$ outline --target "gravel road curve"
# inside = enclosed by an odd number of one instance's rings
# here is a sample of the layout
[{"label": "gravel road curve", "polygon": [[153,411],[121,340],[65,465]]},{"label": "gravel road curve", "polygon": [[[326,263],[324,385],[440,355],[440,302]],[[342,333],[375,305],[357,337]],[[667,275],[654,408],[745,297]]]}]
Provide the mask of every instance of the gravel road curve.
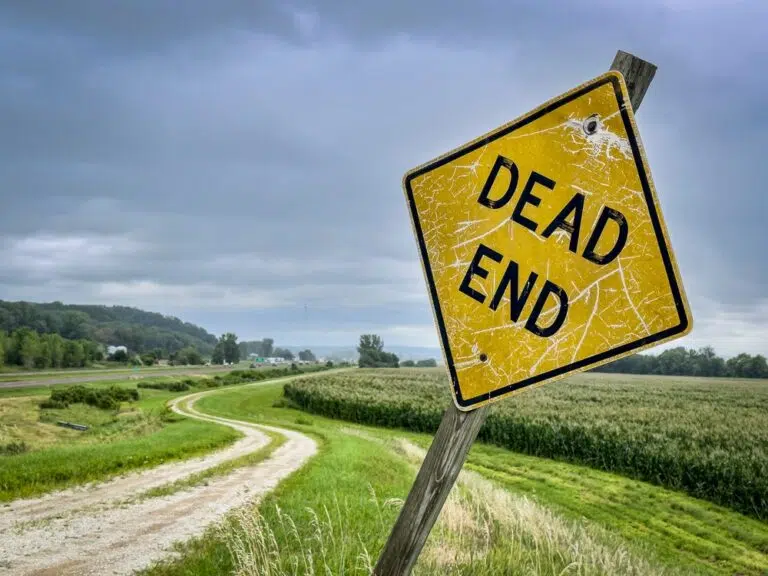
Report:
[{"label": "gravel road curve", "polygon": [[[177,398],[171,406],[174,410],[189,417],[221,423],[241,431],[245,436],[229,447],[201,458],[165,465],[98,484],[58,492],[35,499],[18,500],[0,508],[0,574],[29,575],[126,575],[173,554],[171,544],[202,534],[207,526],[231,509],[259,498],[308,461],[317,451],[316,441],[298,432],[205,415],[195,410],[194,403],[202,396],[216,392],[212,390]],[[208,484],[182,490],[171,495],[130,502],[129,497],[257,450],[268,443],[268,437],[261,431],[266,429],[285,435],[286,441],[268,459],[254,466],[237,469],[227,475],[209,480]]]}]

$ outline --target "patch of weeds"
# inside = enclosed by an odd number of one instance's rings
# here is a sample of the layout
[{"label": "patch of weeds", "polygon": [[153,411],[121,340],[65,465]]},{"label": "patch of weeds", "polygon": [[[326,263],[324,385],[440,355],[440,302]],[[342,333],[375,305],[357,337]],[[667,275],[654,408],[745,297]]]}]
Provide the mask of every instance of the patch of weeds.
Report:
[{"label": "patch of weeds", "polygon": [[0,445],[0,455],[7,456],[11,456],[25,453],[30,449],[28,445],[23,441],[13,441],[8,443]]}]

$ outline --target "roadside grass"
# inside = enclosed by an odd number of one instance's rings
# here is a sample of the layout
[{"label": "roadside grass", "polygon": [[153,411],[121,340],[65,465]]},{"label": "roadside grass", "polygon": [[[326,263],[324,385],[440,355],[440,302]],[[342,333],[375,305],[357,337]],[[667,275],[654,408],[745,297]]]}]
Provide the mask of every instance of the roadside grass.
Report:
[{"label": "roadside grass", "polygon": [[224,374],[233,370],[264,370],[275,369],[273,365],[257,365],[250,369],[251,362],[242,361],[235,365],[226,367],[220,366],[145,366],[135,367],[120,365],[109,367],[102,366],[89,368],[46,369],[41,370],[31,369],[23,369],[18,366],[8,366],[0,367],[0,383],[9,382],[68,378],[72,378],[74,383],[77,377],[86,377],[107,375],[144,376],[149,373],[161,375],[165,372],[197,372],[201,375],[209,375]]},{"label": "roadside grass", "polygon": [[[672,574],[676,573],[764,575],[768,569],[768,526],[737,513],[669,490],[596,470],[513,453],[479,443],[472,448],[467,471],[477,480],[455,489],[430,539],[414,574]],[[287,479],[259,504],[229,516],[225,522],[202,537],[178,546],[181,556],[148,569],[142,574],[156,576],[223,573],[248,574],[369,574],[397,516],[397,501],[406,497],[416,471],[412,463],[391,448],[402,438],[425,449],[432,439],[427,435],[355,425],[312,415],[312,426],[297,424],[303,413],[288,407],[279,383],[254,387],[243,387],[219,391],[199,400],[195,408],[208,414],[297,429],[313,436],[320,442],[320,452],[310,463]],[[483,553],[471,559],[465,556],[469,550]]]},{"label": "roadside grass", "polygon": [[[179,378],[172,376],[155,376],[148,378],[136,379],[126,375],[125,379],[104,381],[97,381],[82,383],[74,379],[71,383],[52,385],[42,385],[33,387],[5,388],[0,388],[0,399],[27,396],[49,395],[52,390],[64,388],[75,385],[80,384],[84,385],[90,388],[105,388],[113,386],[117,386],[129,388],[136,388],[138,383],[143,382],[158,382],[175,380]],[[213,377],[213,375],[192,376],[193,379],[202,380]]]},{"label": "roadside grass", "polygon": [[228,371],[225,367],[211,366],[145,366],[135,367],[123,365],[116,365],[112,367],[101,366],[86,368],[44,369],[40,370],[34,369],[22,369],[18,366],[5,366],[0,369],[0,382],[36,380],[40,379],[75,378],[81,376],[88,377],[93,376],[119,374],[135,374],[156,373],[161,374],[168,371],[195,371],[219,373]]},{"label": "roadside grass", "polygon": [[[107,479],[115,475],[200,455],[229,444],[243,435],[227,426],[181,417],[165,407],[168,400],[184,394],[142,389],[140,401],[123,404],[120,411],[107,411],[76,403],[64,409],[40,410],[39,403],[43,395],[26,396],[0,399],[0,443],[26,442],[30,450],[19,454],[0,456],[0,502],[39,495],[46,492],[88,482]],[[88,431],[82,432],[57,426],[56,420],[74,421],[92,426]],[[135,382],[128,381],[118,385],[135,388]],[[105,387],[115,383],[98,383]]]},{"label": "roadside grass", "polygon": [[13,398],[29,396],[36,396],[50,393],[49,392],[53,388],[49,386],[41,386],[37,387],[13,388],[0,388],[0,400],[6,398]]}]

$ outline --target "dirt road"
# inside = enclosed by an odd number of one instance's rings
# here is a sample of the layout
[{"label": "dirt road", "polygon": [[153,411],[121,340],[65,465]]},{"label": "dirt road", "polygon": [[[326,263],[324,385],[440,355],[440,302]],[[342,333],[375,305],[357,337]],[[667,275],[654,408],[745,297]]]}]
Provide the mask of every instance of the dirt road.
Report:
[{"label": "dirt road", "polygon": [[42,378],[30,380],[4,381],[0,382],[0,388],[23,388],[78,383],[125,380],[158,377],[185,375],[189,376],[196,375],[202,375],[224,370],[229,371],[232,367],[220,367],[207,367],[145,371],[138,371],[114,373],[104,373],[90,376],[85,374],[56,378]]},{"label": "dirt road", "polygon": [[[131,474],[102,484],[63,491],[35,499],[19,500],[0,508],[0,574],[29,575],[122,575],[129,574],[173,553],[171,544],[202,534],[207,526],[230,510],[262,496],[309,460],[318,451],[315,441],[298,432],[205,415],[194,409],[194,402],[203,396],[218,391],[213,390],[180,397],[173,404],[174,410],[190,417],[217,422],[239,430],[245,436],[228,448],[202,458],[161,466],[144,472]],[[266,460],[254,466],[237,469],[228,475],[210,480],[207,484],[190,488],[165,496],[131,502],[130,497],[257,450],[269,441],[262,429],[276,431],[288,439]]]}]

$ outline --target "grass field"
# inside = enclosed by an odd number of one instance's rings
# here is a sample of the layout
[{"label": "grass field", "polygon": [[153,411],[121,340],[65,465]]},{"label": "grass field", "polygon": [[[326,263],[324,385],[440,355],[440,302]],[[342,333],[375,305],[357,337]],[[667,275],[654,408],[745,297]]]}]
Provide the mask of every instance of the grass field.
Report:
[{"label": "grass field", "polygon": [[5,367],[0,372],[0,382],[36,380],[63,378],[74,378],[80,376],[93,376],[123,374],[144,374],[148,373],[161,375],[165,371],[192,369],[203,371],[208,370],[214,372],[226,370],[221,368],[198,366],[174,366],[128,367],[124,365],[117,365],[110,367],[74,368],[51,370],[18,370],[19,366]]},{"label": "grass field", "polygon": [[[41,392],[13,397],[0,398],[0,446],[23,442],[28,449],[24,453],[0,456],[0,502],[32,496],[68,486],[107,478],[113,475],[201,454],[233,442],[241,435],[230,428],[211,423],[188,419],[169,412],[165,407],[167,401],[181,394],[155,390],[142,390],[140,401],[123,404],[119,411],[103,410],[82,404],[74,404],[64,409],[40,409],[40,402],[47,397],[45,388]],[[91,428],[84,432],[56,426],[57,419],[85,424]],[[124,387],[135,388],[136,382],[126,381],[119,384]],[[107,387],[94,385],[88,387]]]},{"label": "grass field", "polygon": [[[81,376],[130,375],[128,374],[144,375],[148,374],[162,376],[164,372],[173,371],[198,371],[202,373],[218,374],[233,370],[248,370],[251,363],[247,361],[243,361],[235,365],[227,367],[217,366],[165,366],[145,366],[133,367],[120,364],[99,365],[88,368],[44,369],[45,370],[30,369],[24,370],[17,366],[8,366],[0,367],[0,382],[39,380],[62,378],[74,378]],[[275,367],[264,363],[264,365],[255,365],[257,370],[269,370]],[[305,367],[317,367],[313,365]]]},{"label": "grass field", "polygon": [[[452,494],[413,574],[539,574],[544,575],[571,574],[681,574],[764,575],[768,569],[768,527],[765,523],[677,492],[589,468],[514,453],[492,446],[476,444],[470,453],[466,473]],[[181,557],[145,571],[152,576],[218,574],[369,574],[416,472],[414,453],[427,447],[432,438],[425,434],[350,424],[284,407],[281,383],[221,390],[199,401],[196,408],[210,414],[297,429],[314,436],[320,444],[320,453],[306,466],[285,481],[256,508],[240,511],[221,527],[181,547]]]},{"label": "grass field", "polygon": [[[768,518],[768,381],[584,374],[526,392],[494,405],[478,439],[522,453],[578,463],[673,488],[764,520]],[[451,394],[444,370],[365,370],[286,384],[285,396],[307,411],[348,421],[434,433]]]},{"label": "grass field", "polygon": [[[63,408],[49,409],[41,408],[41,402],[48,397],[67,390],[68,386],[13,389],[0,389],[0,502],[36,495],[68,486],[107,478],[127,471],[155,466],[162,463],[196,456],[227,445],[240,437],[240,433],[226,426],[185,418],[170,411],[165,405],[171,399],[197,389],[227,386],[300,373],[286,368],[252,371],[244,370],[198,378],[166,376],[147,379],[88,383],[87,389],[106,390],[113,386],[138,390],[141,398],[136,402],[123,402],[118,410],[105,410],[79,403]],[[235,466],[245,465],[263,459],[269,453],[263,452],[215,470],[210,474],[223,473]],[[89,425],[89,430],[83,432],[57,426],[57,420]],[[181,385],[173,391],[143,387],[172,384]],[[326,368],[313,366],[305,371],[322,370]],[[280,443],[272,442],[272,449]]]}]

